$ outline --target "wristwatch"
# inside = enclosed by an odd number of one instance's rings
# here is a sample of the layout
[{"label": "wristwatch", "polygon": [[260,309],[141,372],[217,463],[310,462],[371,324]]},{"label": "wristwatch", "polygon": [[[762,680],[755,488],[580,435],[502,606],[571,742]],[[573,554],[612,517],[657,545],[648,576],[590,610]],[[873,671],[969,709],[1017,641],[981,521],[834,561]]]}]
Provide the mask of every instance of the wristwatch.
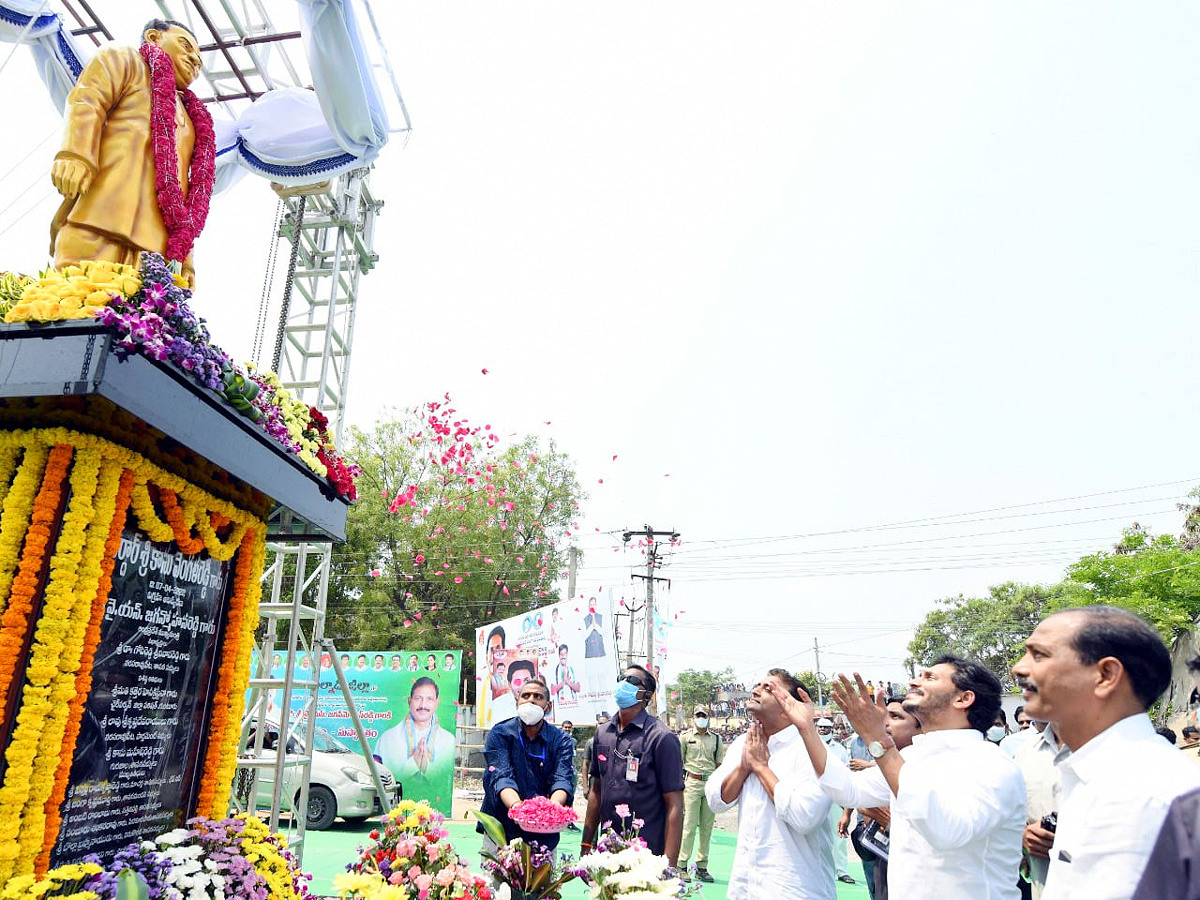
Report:
[{"label": "wristwatch", "polygon": [[879,759],[886,753],[889,748],[884,746],[880,741],[872,741],[867,745],[867,749],[870,755],[875,759]]}]

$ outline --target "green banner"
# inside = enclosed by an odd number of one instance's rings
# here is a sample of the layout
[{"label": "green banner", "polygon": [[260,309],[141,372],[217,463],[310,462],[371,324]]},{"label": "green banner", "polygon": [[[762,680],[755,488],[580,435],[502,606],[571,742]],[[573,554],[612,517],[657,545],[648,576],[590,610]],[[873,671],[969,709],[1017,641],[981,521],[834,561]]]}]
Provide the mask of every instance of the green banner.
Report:
[{"label": "green banner", "polygon": [[[337,654],[366,735],[370,751],[387,767],[402,785],[404,798],[425,801],[448,817],[451,813],[456,741],[457,694],[460,682],[461,651],[344,651]],[[356,751],[359,747],[356,732],[327,653],[320,660],[320,689],[316,718],[317,724]],[[282,655],[275,654],[271,677],[282,677],[284,668]],[[301,657],[297,667],[300,680],[311,674],[308,657]],[[303,701],[293,697],[292,716],[298,715]]]}]

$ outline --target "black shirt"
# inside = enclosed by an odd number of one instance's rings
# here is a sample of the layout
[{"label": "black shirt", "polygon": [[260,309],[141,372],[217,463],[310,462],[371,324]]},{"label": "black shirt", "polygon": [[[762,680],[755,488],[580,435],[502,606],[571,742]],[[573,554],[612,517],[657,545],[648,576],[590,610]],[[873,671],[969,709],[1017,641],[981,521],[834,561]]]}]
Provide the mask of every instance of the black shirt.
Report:
[{"label": "black shirt", "polygon": [[[668,727],[643,709],[623,731],[619,731],[619,715],[597,728],[591,752],[590,776],[600,780],[600,828],[608,822],[617,830],[628,828],[632,817],[644,820],[640,833],[651,851],[660,855],[665,853],[666,805],[663,794],[684,791],[684,779],[679,741]],[[631,814],[623,824],[615,808],[622,804],[628,805]],[[628,779],[632,760],[636,760],[636,781]]]}]

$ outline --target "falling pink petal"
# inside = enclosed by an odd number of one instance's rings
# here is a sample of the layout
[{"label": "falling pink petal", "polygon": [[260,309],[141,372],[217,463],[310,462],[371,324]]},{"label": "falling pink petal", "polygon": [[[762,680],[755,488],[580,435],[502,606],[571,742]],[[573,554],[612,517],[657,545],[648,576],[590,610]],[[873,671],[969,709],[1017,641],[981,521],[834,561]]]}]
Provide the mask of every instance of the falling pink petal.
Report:
[{"label": "falling pink petal", "polygon": [[612,457],[612,460],[615,461],[617,460],[618,456],[614,454]]},{"label": "falling pink petal", "polygon": [[483,375],[487,375],[488,374],[488,370],[487,368],[483,368],[481,371]]},{"label": "falling pink petal", "polygon": [[603,484],[605,479],[601,478],[597,480],[599,484]]}]

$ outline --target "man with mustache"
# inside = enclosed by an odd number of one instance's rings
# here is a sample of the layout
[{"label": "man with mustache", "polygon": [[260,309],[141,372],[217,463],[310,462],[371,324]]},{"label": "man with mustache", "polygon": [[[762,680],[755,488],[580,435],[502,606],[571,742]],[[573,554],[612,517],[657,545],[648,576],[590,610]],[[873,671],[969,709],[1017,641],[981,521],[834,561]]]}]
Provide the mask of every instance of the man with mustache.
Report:
[{"label": "man with mustache", "polygon": [[[853,682],[841,675],[831,694],[868,747],[879,768],[851,773],[830,759],[812,724],[798,725],[823,790],[837,803],[858,808],[890,805],[890,847],[887,876],[888,895],[907,900],[969,898],[1016,900],[1025,804],[1024,784],[1016,764],[983,737],[1000,706],[1000,681],[982,665],[947,654],[917,672],[902,707],[920,721],[923,731],[903,750],[886,729],[887,715],[857,673]],[[799,706],[784,702],[793,723],[812,719]]]},{"label": "man with mustache", "polygon": [[1026,711],[1033,719],[1050,722],[1059,741],[1072,751],[1060,764],[1061,800],[1042,900],[1125,900],[1133,895],[1172,799],[1200,785],[1200,769],[1157,735],[1146,711],[1171,682],[1170,653],[1156,631],[1132,612],[1108,606],[1087,606],[1060,611],[1042,621],[1025,643],[1026,652],[1012,670],[1022,688]]}]

